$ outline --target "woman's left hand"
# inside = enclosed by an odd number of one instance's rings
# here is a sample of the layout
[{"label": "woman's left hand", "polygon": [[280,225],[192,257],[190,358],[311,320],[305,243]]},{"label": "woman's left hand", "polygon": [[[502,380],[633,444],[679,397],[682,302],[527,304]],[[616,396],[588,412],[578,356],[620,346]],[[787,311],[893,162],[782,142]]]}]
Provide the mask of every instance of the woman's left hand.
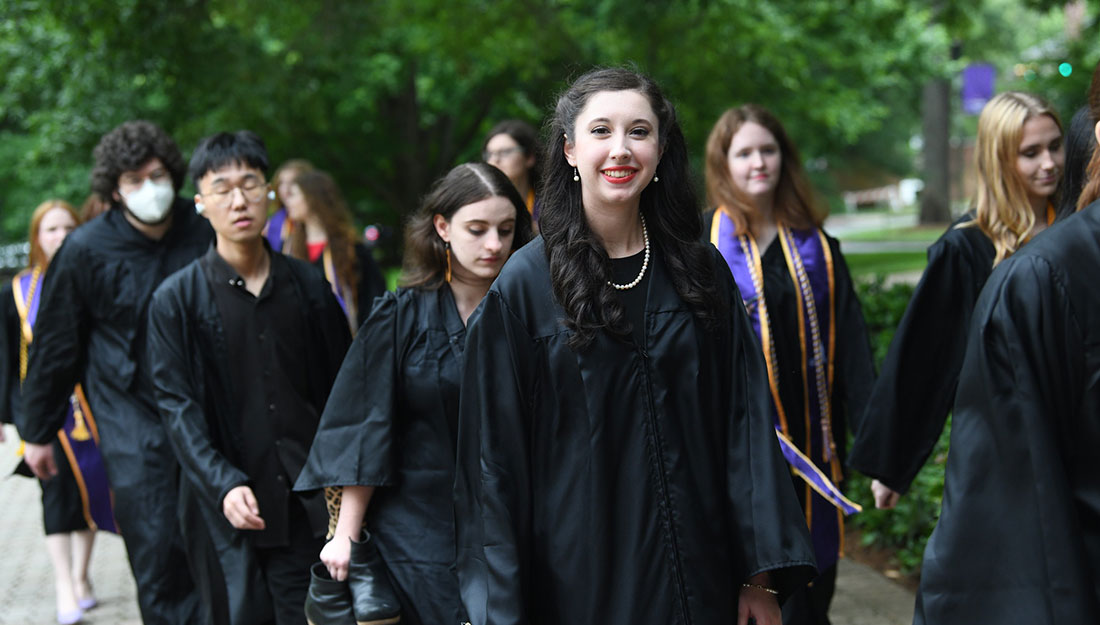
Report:
[{"label": "woman's left hand", "polygon": [[754,619],[756,625],[782,625],[782,614],[776,596],[762,589],[747,587],[742,587],[740,593],[737,625],[748,625],[750,618]]}]

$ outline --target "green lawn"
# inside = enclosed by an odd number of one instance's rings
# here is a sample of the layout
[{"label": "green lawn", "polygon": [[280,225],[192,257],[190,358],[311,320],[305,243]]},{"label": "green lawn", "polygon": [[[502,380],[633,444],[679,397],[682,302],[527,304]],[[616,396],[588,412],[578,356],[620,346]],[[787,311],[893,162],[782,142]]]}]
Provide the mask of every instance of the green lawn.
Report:
[{"label": "green lawn", "polygon": [[844,235],[841,240],[862,242],[870,241],[928,242],[932,243],[942,235],[945,229],[944,225],[934,225],[899,228],[889,228],[856,232]]},{"label": "green lawn", "polygon": [[906,251],[902,252],[881,252],[862,254],[846,253],[844,257],[853,276],[865,276],[877,274],[888,274],[923,270],[926,264],[926,253],[922,251]]}]

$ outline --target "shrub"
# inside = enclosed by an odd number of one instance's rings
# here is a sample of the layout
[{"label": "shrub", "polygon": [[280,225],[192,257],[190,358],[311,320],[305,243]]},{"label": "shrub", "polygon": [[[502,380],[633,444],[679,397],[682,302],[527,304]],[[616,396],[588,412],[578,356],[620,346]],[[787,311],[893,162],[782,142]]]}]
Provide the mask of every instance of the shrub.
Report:
[{"label": "shrub", "polygon": [[[944,471],[947,455],[950,426],[949,420],[929,460],[914,480],[910,488],[893,510],[876,510],[870,491],[870,478],[853,472],[847,481],[846,490],[849,496],[863,506],[863,512],[851,517],[856,527],[860,529],[863,544],[894,550],[901,570],[906,573],[913,573],[919,569],[926,543],[938,519],[943,492]],[[868,282],[857,283],[857,293],[860,298],[869,333],[876,364],[880,366],[907,305],[913,293],[913,285],[903,284],[886,285],[884,277],[879,275]]]}]

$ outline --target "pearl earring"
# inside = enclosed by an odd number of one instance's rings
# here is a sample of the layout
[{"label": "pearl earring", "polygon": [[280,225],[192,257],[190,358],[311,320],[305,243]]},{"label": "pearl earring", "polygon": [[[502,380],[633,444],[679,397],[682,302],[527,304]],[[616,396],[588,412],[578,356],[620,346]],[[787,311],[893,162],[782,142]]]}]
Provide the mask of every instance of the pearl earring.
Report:
[{"label": "pearl earring", "polygon": [[655,175],[653,179],[653,182],[659,182],[659,177]]},{"label": "pearl earring", "polygon": [[574,169],[574,173],[573,180],[576,182],[580,181],[579,173],[576,167]]}]

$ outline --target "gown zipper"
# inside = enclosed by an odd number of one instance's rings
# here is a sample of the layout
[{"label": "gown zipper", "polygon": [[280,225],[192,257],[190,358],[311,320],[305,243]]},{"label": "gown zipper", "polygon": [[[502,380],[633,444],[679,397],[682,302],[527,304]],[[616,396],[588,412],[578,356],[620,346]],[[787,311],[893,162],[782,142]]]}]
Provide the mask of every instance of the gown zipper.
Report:
[{"label": "gown zipper", "polygon": [[669,538],[673,554],[673,571],[676,584],[676,590],[680,605],[680,610],[685,623],[691,623],[690,613],[687,606],[679,547],[675,529],[670,509],[671,505],[659,428],[656,417],[651,379],[649,371],[649,356],[647,350],[639,345],[639,350],[643,363],[643,376],[645,380],[648,418],[653,436],[654,453],[656,457],[658,466],[658,485],[663,504],[663,512],[664,520],[667,525]]}]

